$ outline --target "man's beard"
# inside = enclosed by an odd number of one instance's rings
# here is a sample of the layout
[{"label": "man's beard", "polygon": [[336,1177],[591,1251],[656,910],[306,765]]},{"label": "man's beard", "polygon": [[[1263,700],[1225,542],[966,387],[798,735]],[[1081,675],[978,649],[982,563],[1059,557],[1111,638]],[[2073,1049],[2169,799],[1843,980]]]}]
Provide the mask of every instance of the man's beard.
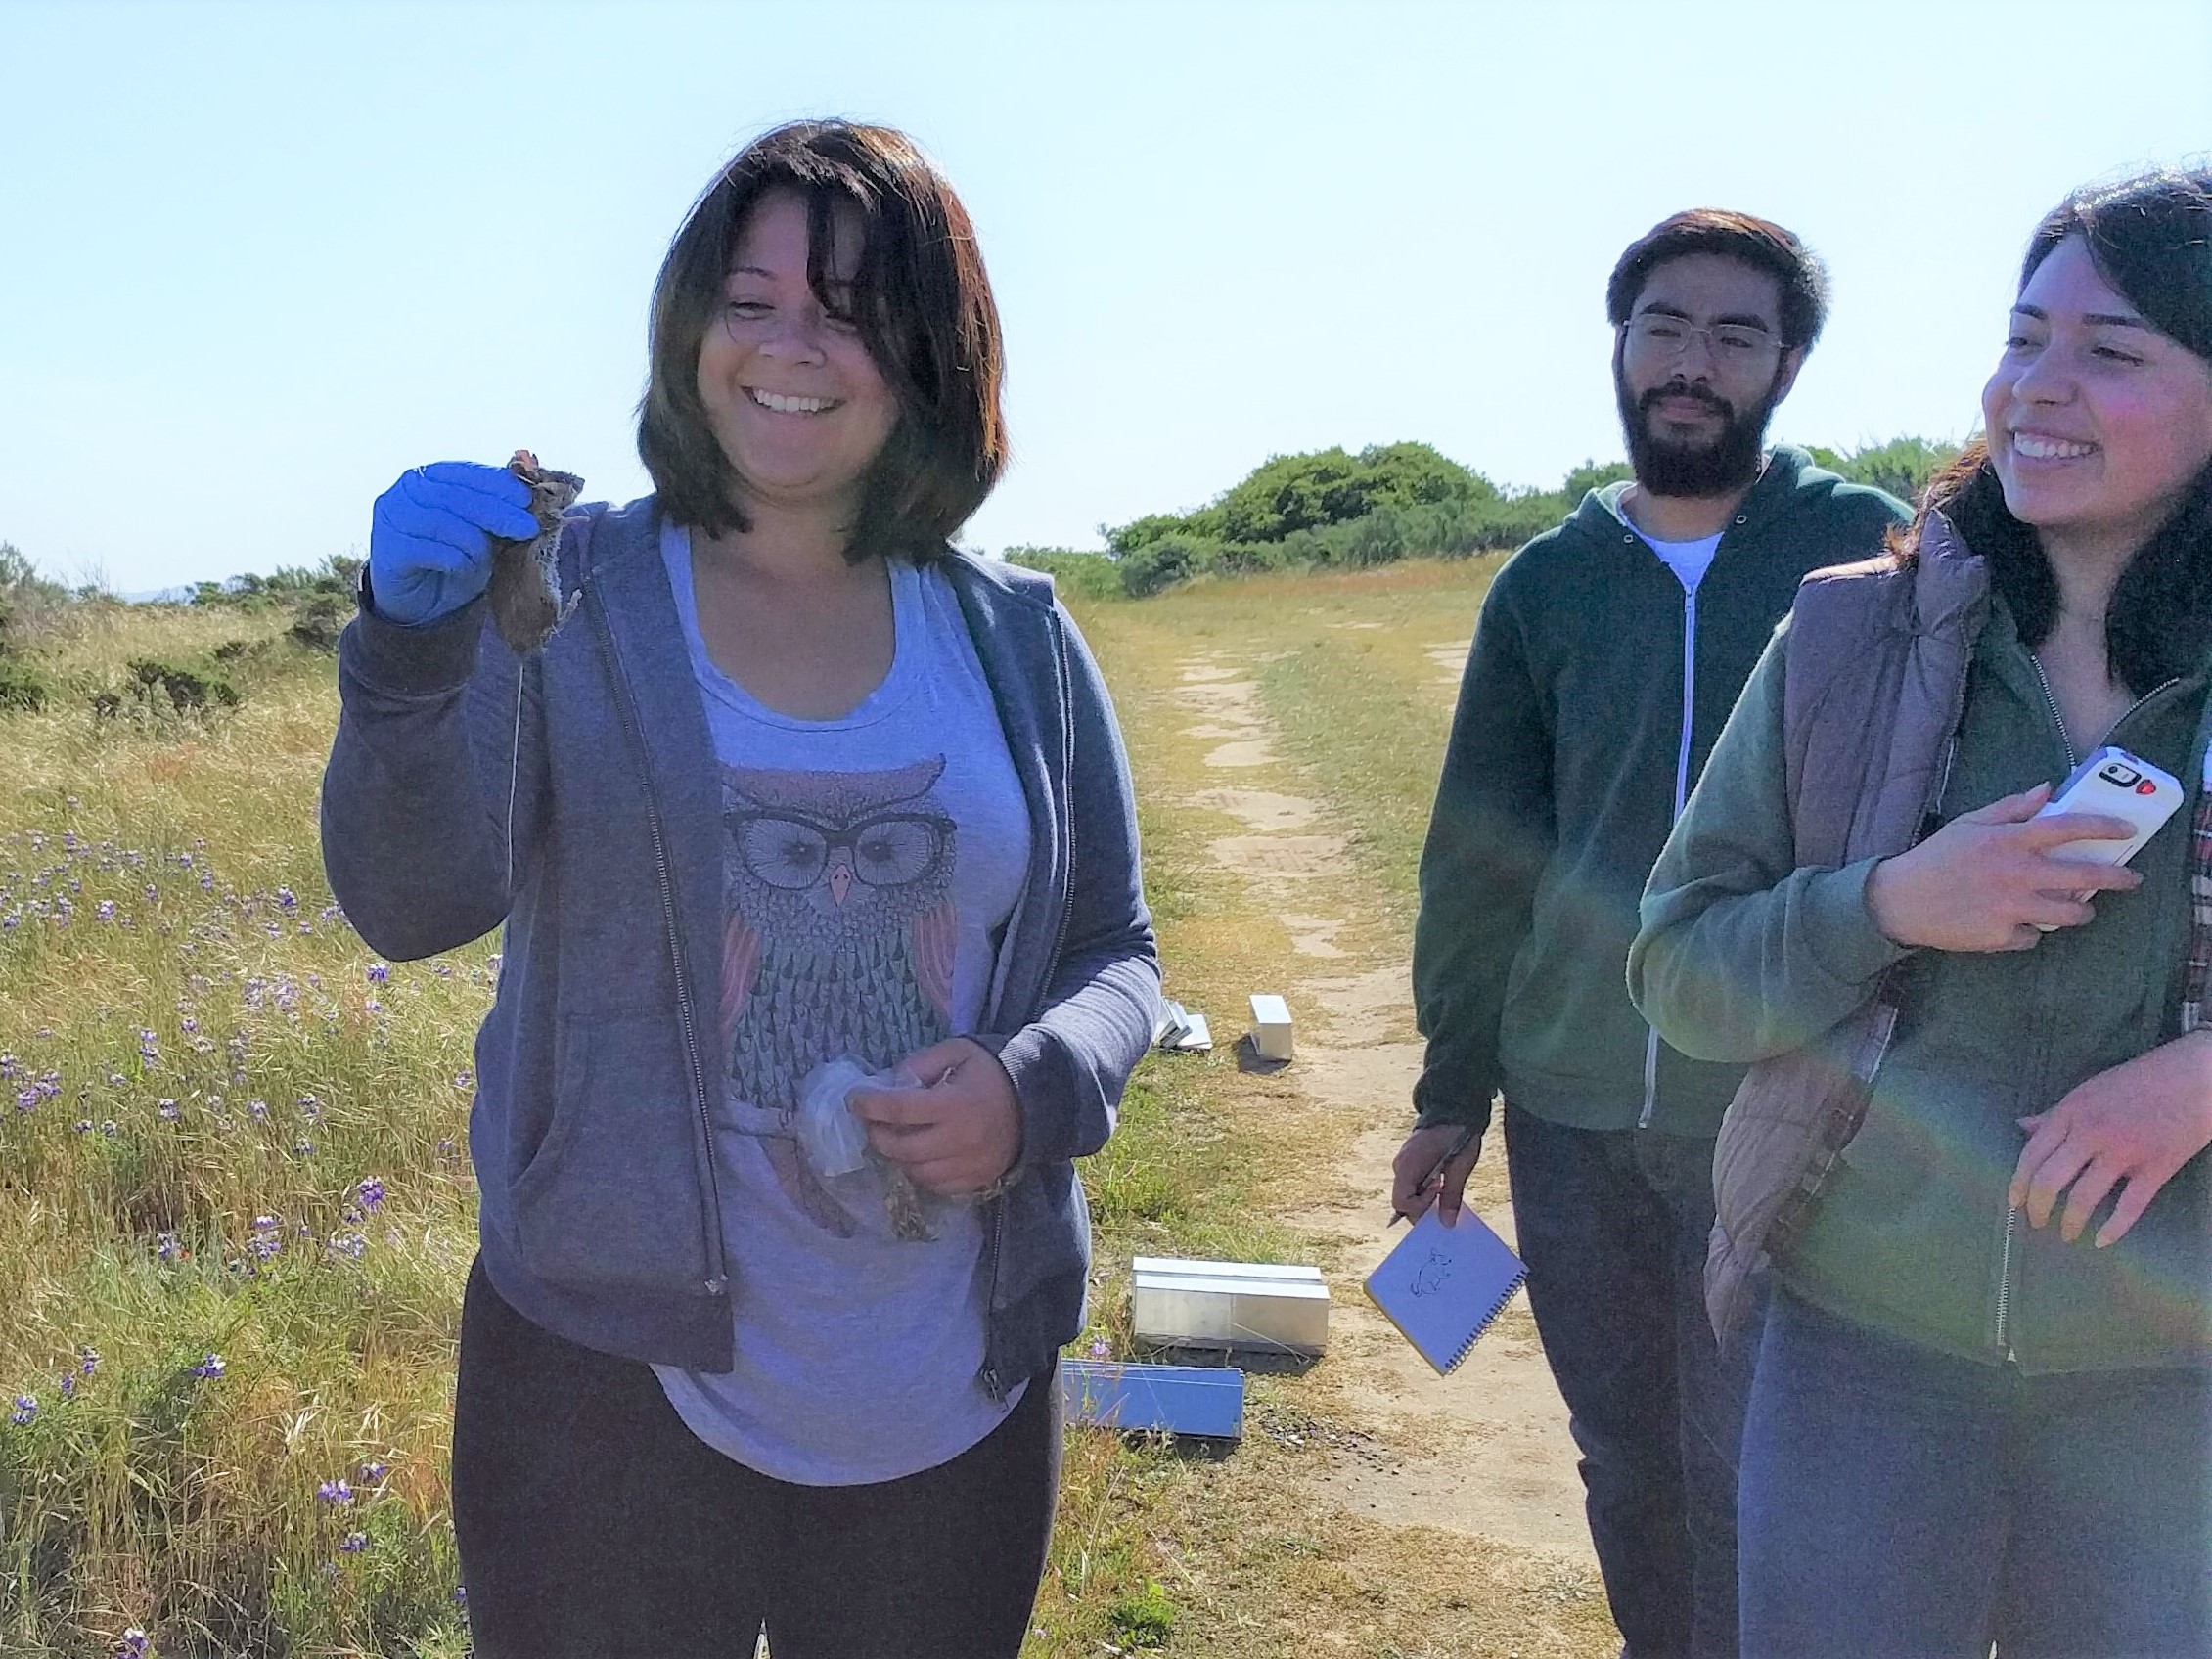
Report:
[{"label": "man's beard", "polygon": [[[1771,391],[1743,414],[1707,387],[1677,379],[1633,399],[1624,377],[1616,365],[1616,399],[1634,476],[1641,487],[1659,497],[1713,498],[1746,487],[1758,477],[1762,466],[1766,431],[1777,403]],[[1692,446],[1654,435],[1649,409],[1666,396],[1688,398],[1702,403],[1722,418],[1724,426],[1717,438]]]}]

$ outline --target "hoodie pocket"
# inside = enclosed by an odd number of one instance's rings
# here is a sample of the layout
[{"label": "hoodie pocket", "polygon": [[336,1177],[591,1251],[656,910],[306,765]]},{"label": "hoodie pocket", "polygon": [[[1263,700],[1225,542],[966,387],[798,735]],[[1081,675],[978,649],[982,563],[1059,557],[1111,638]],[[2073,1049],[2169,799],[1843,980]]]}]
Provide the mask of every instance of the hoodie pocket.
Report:
[{"label": "hoodie pocket", "polygon": [[709,1276],[693,1125],[694,1099],[678,1023],[669,1013],[595,1019],[564,1016],[556,1042],[554,1110],[545,1139],[513,1184],[513,1211],[521,1256],[529,1271],[549,1283],[586,1290],[629,1290],[664,1296],[695,1291]]}]

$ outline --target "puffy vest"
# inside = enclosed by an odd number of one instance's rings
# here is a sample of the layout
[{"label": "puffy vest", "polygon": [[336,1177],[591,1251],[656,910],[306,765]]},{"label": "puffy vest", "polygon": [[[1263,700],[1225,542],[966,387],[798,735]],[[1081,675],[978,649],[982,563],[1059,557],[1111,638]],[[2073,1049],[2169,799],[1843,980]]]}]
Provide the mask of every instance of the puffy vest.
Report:
[{"label": "puffy vest", "polygon": [[[1990,605],[1988,570],[1940,515],[1930,514],[1919,531],[1917,553],[1818,571],[1805,579],[1792,609],[1783,696],[1785,763],[1798,866],[1831,868],[1908,851],[1939,802],[1964,707],[1970,661]],[[1857,1013],[1811,1045],[1752,1065],[1731,1102],[1716,1142],[1714,1177],[1717,1213],[1705,1276],[1708,1310],[1716,1330],[1728,1335],[1748,1310],[1751,1276],[1805,1217],[1867,1110],[1870,1087],[1897,1022],[1897,973],[1893,970]]]}]

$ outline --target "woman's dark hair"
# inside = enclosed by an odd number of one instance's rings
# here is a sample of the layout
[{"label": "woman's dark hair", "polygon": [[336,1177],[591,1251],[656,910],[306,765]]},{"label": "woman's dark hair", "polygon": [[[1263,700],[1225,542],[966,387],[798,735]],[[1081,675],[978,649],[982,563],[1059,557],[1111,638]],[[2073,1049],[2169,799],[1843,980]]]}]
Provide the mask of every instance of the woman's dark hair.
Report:
[{"label": "woman's dark hair", "polygon": [[1702,207],[1678,213],[1660,222],[1624,251],[1607,281],[1606,304],[1609,321],[1617,328],[1628,323],[1635,303],[1651,274],[1663,264],[1693,254],[1713,254],[1738,261],[1775,277],[1781,290],[1781,314],[1778,321],[1785,348],[1811,348],[1825,326],[1828,296],[1828,272],[1819,258],[1791,232],[1763,218],[1729,210]]},{"label": "woman's dark hair", "polygon": [[[2020,277],[2021,289],[2059,245],[2080,236],[2100,277],[2159,331],[2197,357],[2212,361],[2212,171],[2153,173],[2073,195],[2044,219],[2031,238]],[[2174,514],[2138,551],[2119,576],[2107,610],[2105,638],[2108,664],[2122,685],[2138,695],[2196,667],[2212,648],[2212,464],[2206,465]],[[1927,486],[1919,516],[1941,511],[1970,549],[1987,560],[1993,581],[2031,650],[2048,637],[2057,618],[2056,579],[2037,535],[2009,511],[1984,439],[1978,439]]]},{"label": "woman's dark hair", "polygon": [[[866,479],[846,549],[852,560],[880,552],[927,562],[984,500],[1004,469],[1008,453],[1000,400],[1003,370],[1000,322],[971,221],[947,181],[904,134],[884,127],[823,119],[783,124],[752,141],[709,183],[673,238],[653,295],[649,381],[639,413],[639,452],[666,511],[676,521],[717,535],[750,528],[741,501],[742,482],[711,429],[698,387],[698,360],[704,333],[720,317],[728,263],[749,215],[770,191],[790,191],[806,202],[810,235],[808,285],[825,307],[849,316],[897,403],[893,428]],[[865,239],[849,297],[829,294],[835,215],[840,203],[857,210]]]}]

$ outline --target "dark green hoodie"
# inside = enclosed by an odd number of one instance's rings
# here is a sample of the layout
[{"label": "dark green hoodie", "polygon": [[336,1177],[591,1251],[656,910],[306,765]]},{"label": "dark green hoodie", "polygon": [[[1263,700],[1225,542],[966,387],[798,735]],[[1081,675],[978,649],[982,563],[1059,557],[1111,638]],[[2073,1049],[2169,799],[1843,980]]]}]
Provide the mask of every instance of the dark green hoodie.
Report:
[{"label": "dark green hoodie", "polygon": [[1743,501],[1693,596],[1620,513],[1625,483],[1591,493],[1564,524],[1527,544],[1501,570],[1481,606],[1421,867],[1413,975],[1418,1019],[1428,1049],[1414,1097],[1421,1123],[1488,1122],[1494,1092],[1534,1115],[1574,1127],[1714,1135],[1741,1069],[1691,1060],[1660,1042],[1630,1004],[1623,975],[1645,881],[1748,675],[1806,572],[1873,556],[1907,513],[1893,498],[1816,468],[1802,451],[1783,447]]}]

